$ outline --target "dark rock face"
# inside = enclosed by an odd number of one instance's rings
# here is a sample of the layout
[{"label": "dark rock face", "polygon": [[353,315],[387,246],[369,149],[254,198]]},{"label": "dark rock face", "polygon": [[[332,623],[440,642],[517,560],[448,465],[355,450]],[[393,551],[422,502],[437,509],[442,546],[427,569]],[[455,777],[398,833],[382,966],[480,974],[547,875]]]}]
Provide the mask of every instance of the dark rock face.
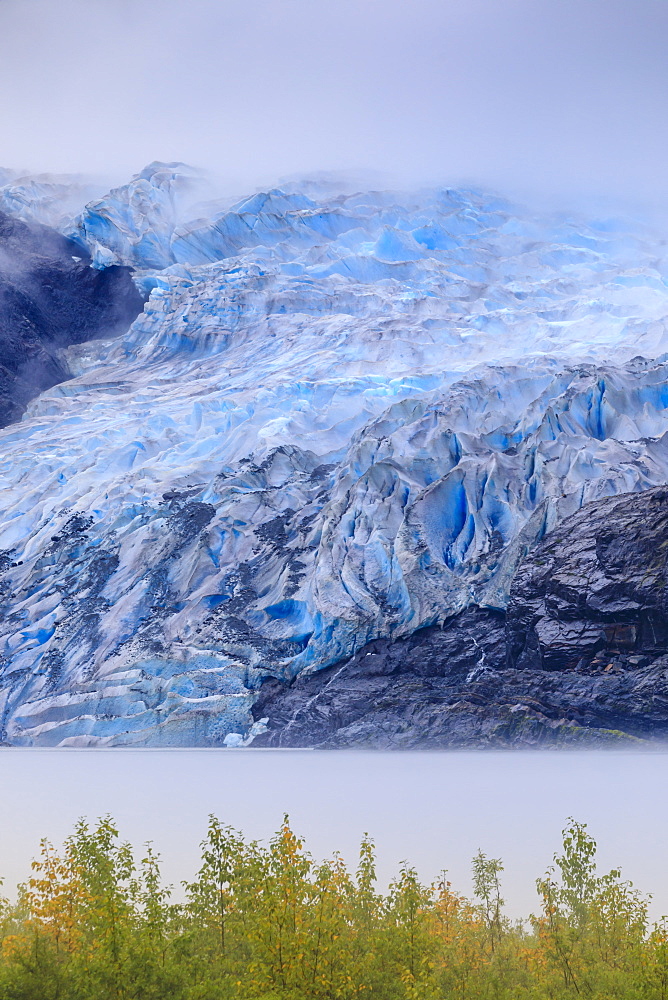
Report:
[{"label": "dark rock face", "polygon": [[648,492],[607,499],[587,506],[553,531],[520,568],[514,582],[507,611],[508,629],[508,667],[554,670],[566,670],[617,663],[657,658],[668,650],[668,488],[661,487]]},{"label": "dark rock face", "polygon": [[590,504],[559,526],[523,560],[515,578],[506,612],[472,606],[441,627],[427,627],[400,641],[374,641],[349,660],[286,684],[276,680],[267,681],[254,708],[255,719],[269,717],[269,731],[255,740],[253,745],[337,747],[412,747],[546,745],[668,737],[668,488],[660,487],[643,493],[623,495]]},{"label": "dark rock face", "polygon": [[58,351],[69,345],[101,337],[113,336],[125,331],[143,307],[143,300],[132,281],[129,268],[113,266],[101,271],[91,268],[88,252],[47,227],[23,222],[0,213],[0,427],[19,419],[30,399],[40,392],[70,377]]}]

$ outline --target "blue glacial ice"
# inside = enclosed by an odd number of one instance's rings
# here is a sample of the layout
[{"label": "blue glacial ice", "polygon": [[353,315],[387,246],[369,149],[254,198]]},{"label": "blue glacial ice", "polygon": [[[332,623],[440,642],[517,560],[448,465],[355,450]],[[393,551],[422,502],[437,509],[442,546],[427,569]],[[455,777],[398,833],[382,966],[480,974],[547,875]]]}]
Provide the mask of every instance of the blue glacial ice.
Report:
[{"label": "blue glacial ice", "polygon": [[104,267],[114,264],[131,265],[140,268],[164,268],[175,261],[170,247],[177,222],[192,204],[201,190],[203,181],[199,174],[184,164],[154,162],[132,178],[128,183],[112,190],[105,196],[89,202],[66,229],[65,234],[86,246],[93,258],[93,266]]},{"label": "blue glacial ice", "polygon": [[64,232],[72,227],[75,219],[89,200],[104,195],[104,186],[82,177],[49,175],[26,176],[0,168],[0,211],[28,222],[36,222]]},{"label": "blue glacial ice", "polygon": [[2,740],[13,745],[231,746],[253,738],[250,709],[263,677],[290,676],[337,662],[374,637],[397,637],[446,618],[473,601],[502,608],[517,561],[552,526],[590,500],[668,481],[668,256],[660,235],[639,224],[531,212],[477,191],[335,192],[312,183],[257,193],[195,219],[184,218],[195,181],[183,165],[153,164],[127,184],[90,203],[65,227],[92,250],[98,267],[117,261],[135,266],[136,282],[150,295],[144,311],[121,340],[89,342],[67,351],[72,378],[35,398],[22,420],[0,432],[2,602],[0,708]]}]

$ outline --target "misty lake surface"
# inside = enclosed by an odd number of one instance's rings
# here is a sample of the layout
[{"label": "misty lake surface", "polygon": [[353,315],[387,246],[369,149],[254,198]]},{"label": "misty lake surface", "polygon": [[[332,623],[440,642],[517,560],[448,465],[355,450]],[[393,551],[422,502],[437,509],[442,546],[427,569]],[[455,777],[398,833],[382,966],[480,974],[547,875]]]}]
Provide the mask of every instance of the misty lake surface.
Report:
[{"label": "misty lake surface", "polygon": [[150,839],[162,856],[165,879],[177,887],[194,874],[209,812],[253,838],[268,839],[288,812],[294,829],[317,859],[338,851],[354,866],[361,837],[367,831],[377,842],[380,880],[386,884],[405,858],[429,881],[445,868],[456,890],[470,894],[470,858],[479,849],[504,861],[504,891],[510,916],[525,915],[536,907],[535,878],[544,872],[560,842],[560,832],[569,816],[586,823],[598,843],[600,867],[619,866],[643,893],[653,893],[652,918],[668,913],[668,867],[665,862],[668,837],[668,748],[656,751],[412,752],[329,752],[258,750],[0,750],[0,876],[10,897],[17,882],[26,879],[41,836],[60,844],[80,816],[93,819],[108,813],[116,819],[122,835],[138,848]]}]

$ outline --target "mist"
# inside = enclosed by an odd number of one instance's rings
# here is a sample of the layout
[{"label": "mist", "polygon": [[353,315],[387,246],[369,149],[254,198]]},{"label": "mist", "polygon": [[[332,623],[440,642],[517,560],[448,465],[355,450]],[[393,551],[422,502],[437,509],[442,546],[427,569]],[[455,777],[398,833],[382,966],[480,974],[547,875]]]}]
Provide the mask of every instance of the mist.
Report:
[{"label": "mist", "polygon": [[280,177],[319,170],[380,171],[395,184],[471,183],[528,195],[623,198],[659,206],[668,194],[666,128],[668,7],[663,0],[466,0],[339,0],[335,3],[297,0],[0,0],[0,164],[23,170],[99,174],[119,182],[153,159],[186,161],[207,170],[230,192],[275,183]]}]

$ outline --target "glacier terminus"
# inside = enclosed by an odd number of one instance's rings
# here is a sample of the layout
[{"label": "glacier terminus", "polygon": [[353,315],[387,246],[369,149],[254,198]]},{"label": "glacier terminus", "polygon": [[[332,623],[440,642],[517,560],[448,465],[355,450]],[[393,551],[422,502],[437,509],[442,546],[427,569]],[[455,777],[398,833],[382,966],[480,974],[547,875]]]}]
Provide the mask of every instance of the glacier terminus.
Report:
[{"label": "glacier terminus", "polygon": [[[467,742],[460,705],[471,702],[479,721],[493,673],[495,705],[512,689],[505,716],[532,720],[531,734],[590,731],[644,736],[642,716],[668,726],[656,699],[668,700],[660,608],[636,581],[614,575],[606,531],[625,537],[642,516],[637,496],[646,494],[652,533],[633,543],[638,560],[668,544],[662,488],[668,478],[668,242],[651,225],[623,217],[528,209],[477,189],[358,190],[316,176],[232,201],[197,204],[197,174],[185,165],[155,163],[108,194],[76,181],[2,175],[0,213],[37,235],[49,228],[92,273],[130,275],[139,302],[120,333],[103,328],[57,349],[63,377],[28,400],[24,414],[0,430],[0,743],[11,746],[209,746],[296,745],[276,734],[294,730],[304,709],[312,713],[297,745],[318,745],[318,718],[308,706],[348,663],[391,662],[403,705],[420,702],[425,689],[400,683],[401,665],[422,636],[432,652],[465,625],[461,647],[442,647],[449,664],[465,653],[467,670],[433,704],[439,719],[458,716],[457,740]],[[543,670],[553,687],[564,670],[580,684],[637,684],[652,686],[646,708],[586,720],[572,699],[552,712],[534,677],[531,698],[517,689],[517,670]],[[344,744],[419,745],[419,724],[409,713],[349,730]],[[344,723],[334,698],[320,719],[332,746]],[[553,594],[539,567],[568,553],[582,571],[554,564],[551,578],[563,580]],[[582,521],[587,505],[599,512],[595,537]],[[576,600],[578,588],[600,572],[602,583]],[[536,639],[517,641],[519,619]],[[476,722],[479,740],[495,738]],[[0,278],[8,266],[0,242]]]}]

